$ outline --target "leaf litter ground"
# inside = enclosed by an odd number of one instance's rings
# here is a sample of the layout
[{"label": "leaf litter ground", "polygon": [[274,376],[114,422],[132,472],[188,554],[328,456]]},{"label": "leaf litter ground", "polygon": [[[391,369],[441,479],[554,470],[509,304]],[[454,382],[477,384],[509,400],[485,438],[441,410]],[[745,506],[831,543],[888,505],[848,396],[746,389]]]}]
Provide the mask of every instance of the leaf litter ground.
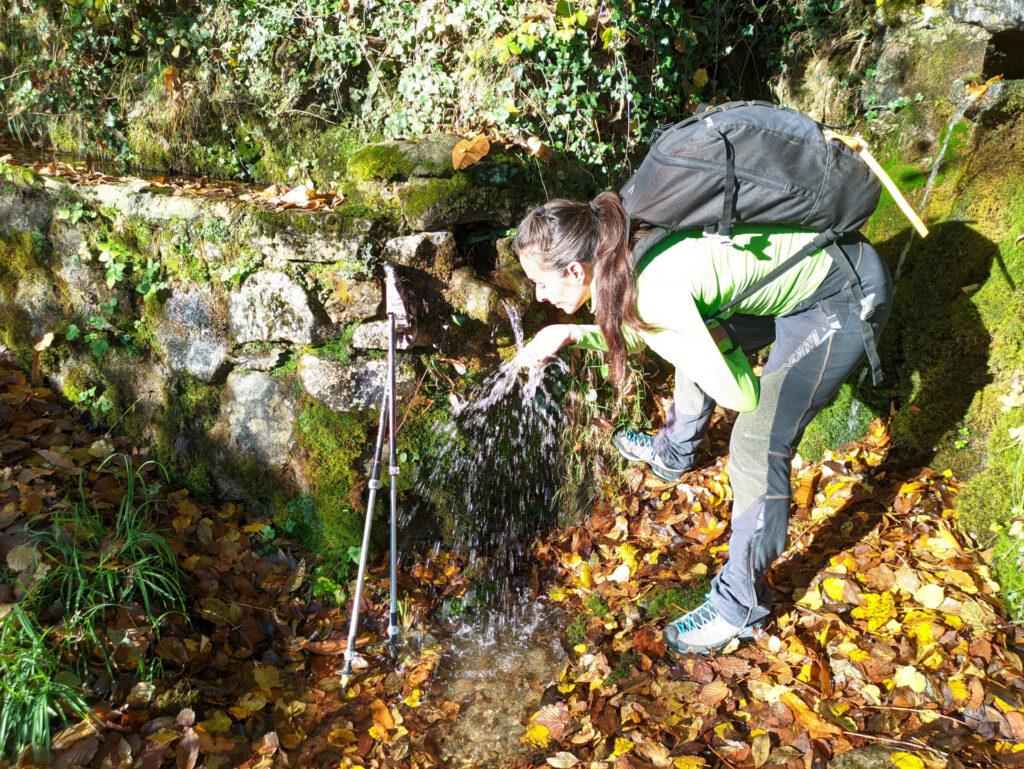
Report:
[{"label": "leaf litter ground", "polygon": [[[1024,631],[1003,617],[982,555],[958,532],[954,508],[957,483],[948,473],[898,471],[888,457],[888,428],[879,421],[865,439],[822,461],[796,467],[789,547],[769,575],[779,601],[768,626],[752,641],[709,657],[672,655],[665,647],[660,629],[679,607],[662,599],[669,588],[690,587],[695,595],[725,560],[730,500],[725,457],[667,487],[635,467],[625,474],[581,525],[555,530],[534,546],[533,596],[578,618],[576,645],[563,640],[568,662],[551,680],[536,684],[516,736],[517,751],[490,766],[619,769],[726,767],[821,767],[842,762],[844,754],[874,755],[873,767],[1024,766]],[[437,675],[444,633],[432,611],[470,587],[461,556],[443,551],[419,556],[400,574],[407,634],[419,638],[391,665],[381,631],[388,625],[386,564],[371,568],[356,674],[347,690],[339,682],[348,610],[323,604],[308,592],[311,558],[292,542],[262,540],[268,522],[237,504],[208,506],[174,489],[152,511],[188,575],[189,617],[171,613],[158,632],[132,631],[133,607],[109,615],[109,631],[136,650],[106,682],[100,660],[88,660],[96,721],[68,726],[54,738],[55,766],[114,768],[428,767],[458,764],[445,737],[458,734],[466,700],[453,701]],[[44,526],[81,486],[98,510],[111,510],[124,492],[101,463],[112,451],[135,453],[121,438],[94,435],[64,411],[50,390],[28,380],[7,355],[0,357],[0,551],[9,577],[0,583],[0,612],[19,598],[14,584],[30,584],[39,565],[26,558],[26,526]],[[140,684],[131,660],[143,658],[163,672],[152,684]],[[565,627],[551,627],[547,636],[565,635]],[[33,765],[27,750],[18,762]]]}]

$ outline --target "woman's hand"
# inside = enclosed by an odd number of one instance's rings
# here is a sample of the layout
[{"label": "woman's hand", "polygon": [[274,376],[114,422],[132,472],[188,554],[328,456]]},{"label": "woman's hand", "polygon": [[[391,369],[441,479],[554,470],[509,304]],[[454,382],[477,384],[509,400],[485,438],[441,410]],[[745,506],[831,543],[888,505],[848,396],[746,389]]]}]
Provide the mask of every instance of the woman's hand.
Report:
[{"label": "woman's hand", "polygon": [[549,359],[555,356],[565,346],[579,341],[578,328],[572,324],[554,324],[541,329],[519,353],[516,358],[517,367],[524,367],[539,366]]}]

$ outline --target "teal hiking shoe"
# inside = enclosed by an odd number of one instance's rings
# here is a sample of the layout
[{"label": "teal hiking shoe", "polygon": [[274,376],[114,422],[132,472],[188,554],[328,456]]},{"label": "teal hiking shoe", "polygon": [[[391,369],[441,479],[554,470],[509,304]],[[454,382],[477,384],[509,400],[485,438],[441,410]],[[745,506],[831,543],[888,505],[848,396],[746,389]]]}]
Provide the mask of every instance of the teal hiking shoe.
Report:
[{"label": "teal hiking shoe", "polygon": [[611,441],[614,446],[627,460],[644,462],[648,464],[656,476],[668,482],[677,481],[685,471],[667,466],[659,459],[653,445],[654,439],[651,435],[623,429],[613,435]]},{"label": "teal hiking shoe", "polygon": [[725,646],[734,639],[747,640],[754,638],[754,628],[762,626],[763,620],[746,627],[735,626],[719,615],[708,598],[703,604],[668,624],[663,632],[666,644],[680,654],[694,653],[699,654],[707,654]]}]

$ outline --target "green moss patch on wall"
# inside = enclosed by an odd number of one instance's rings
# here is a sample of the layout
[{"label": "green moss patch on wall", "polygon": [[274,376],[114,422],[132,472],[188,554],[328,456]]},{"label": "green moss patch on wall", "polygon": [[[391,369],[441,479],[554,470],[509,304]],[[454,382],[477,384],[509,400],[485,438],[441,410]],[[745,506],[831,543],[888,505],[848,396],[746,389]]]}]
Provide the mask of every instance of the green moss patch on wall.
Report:
[{"label": "green moss patch on wall", "polygon": [[[308,484],[308,491],[289,500],[275,515],[277,526],[301,540],[306,546],[330,559],[343,561],[348,557],[349,549],[361,545],[364,518],[362,492],[365,486],[362,471],[357,465],[359,459],[371,450],[368,420],[357,415],[336,413],[319,403],[310,401],[304,405],[296,422],[297,446],[302,455],[303,474]],[[374,545],[380,545],[380,529],[378,525]]]}]

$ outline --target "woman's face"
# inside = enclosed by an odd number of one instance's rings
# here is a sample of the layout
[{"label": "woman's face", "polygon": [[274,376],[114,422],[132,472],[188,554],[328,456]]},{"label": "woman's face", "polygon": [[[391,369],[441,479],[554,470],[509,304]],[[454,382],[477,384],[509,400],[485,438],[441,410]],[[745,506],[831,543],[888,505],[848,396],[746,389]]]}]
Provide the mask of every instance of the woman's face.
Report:
[{"label": "woman's face", "polygon": [[520,262],[528,278],[535,283],[537,301],[547,301],[568,314],[573,314],[589,299],[592,270],[589,265],[574,261],[565,270],[545,269],[535,258],[525,254],[520,254]]}]

